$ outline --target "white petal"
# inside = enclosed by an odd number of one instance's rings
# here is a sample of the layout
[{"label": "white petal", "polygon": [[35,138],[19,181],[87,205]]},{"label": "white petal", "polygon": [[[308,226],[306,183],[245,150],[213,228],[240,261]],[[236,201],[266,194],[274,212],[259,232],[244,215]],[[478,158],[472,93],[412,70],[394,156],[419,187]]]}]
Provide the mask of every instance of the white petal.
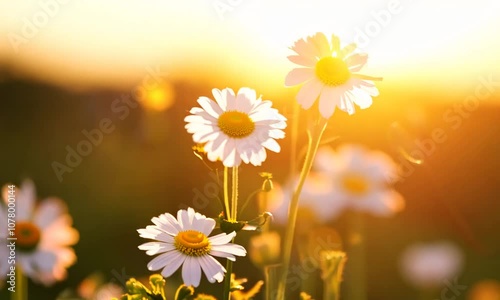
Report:
[{"label": "white petal", "polygon": [[209,282],[214,283],[215,281],[220,282],[223,280],[226,270],[216,259],[209,255],[204,255],[206,256],[201,256],[199,261],[202,269],[206,276],[209,281]]},{"label": "white petal", "polygon": [[362,69],[362,68],[366,63],[368,59],[368,55],[364,54],[356,53],[344,59],[345,62],[348,66],[350,72],[356,72]]},{"label": "white petal", "polygon": [[34,205],[36,200],[36,190],[33,181],[27,179],[22,182],[21,187],[17,190],[16,199],[16,216],[17,220],[28,220],[32,218],[32,214],[34,209]]},{"label": "white petal", "polygon": [[66,212],[67,208],[65,203],[61,200],[57,198],[50,198],[41,202],[38,207],[33,217],[34,223],[38,225],[42,229],[47,227],[59,217]]},{"label": "white petal", "polygon": [[314,73],[313,69],[309,68],[295,68],[286,75],[285,82],[285,86],[289,86],[288,87],[303,83],[304,82],[313,78],[314,77]]},{"label": "white petal", "polygon": [[309,109],[314,103],[322,91],[322,90],[324,86],[320,81],[314,78],[310,81],[304,84],[300,89],[297,95],[297,100],[300,105],[305,109]]},{"label": "white petal", "polygon": [[249,113],[252,109],[254,103],[256,99],[256,94],[255,90],[245,87],[243,87],[238,91],[236,101],[236,109],[241,112]]},{"label": "white petal", "polygon": [[209,238],[211,245],[223,245],[228,243],[237,235],[235,234],[237,233],[233,232],[229,234],[223,233],[210,237]]},{"label": "white petal", "polygon": [[320,96],[319,105],[319,109],[322,116],[327,119],[331,117],[335,111],[336,106],[339,104],[342,91],[342,89],[338,88],[324,88]]},{"label": "white petal", "polygon": [[315,57],[311,56],[296,55],[292,55],[287,57],[290,61],[296,64],[297,64],[308,67],[314,67],[317,62],[317,60]]},{"label": "white petal", "polygon": [[229,243],[231,244],[223,245],[213,245],[212,248],[215,251],[226,253],[238,256],[245,256],[247,252],[246,252],[245,248],[240,245]]},{"label": "white petal", "polygon": [[226,98],[223,94],[219,89],[214,88],[213,90],[212,88],[212,93],[214,97],[214,98],[223,111],[226,111],[227,109],[227,102]]},{"label": "white petal", "polygon": [[206,97],[200,97],[197,101],[204,110],[214,118],[218,118],[223,112],[216,102]]},{"label": "white petal", "polygon": [[154,242],[151,242],[140,245],[138,248],[145,251],[147,255],[151,256],[162,253],[168,252],[176,249],[174,245],[173,244],[165,243]]},{"label": "white petal", "polygon": [[365,109],[371,106],[373,101],[371,96],[363,90],[362,90],[358,88],[355,88],[349,92],[352,93],[353,97],[352,98],[353,102],[358,105],[361,109]]},{"label": "white petal", "polygon": [[233,255],[228,253],[215,250],[212,249],[210,252],[210,255],[217,257],[225,258],[230,260],[234,262],[237,259]]},{"label": "white petal", "polygon": [[355,109],[353,101],[347,95],[343,94],[341,94],[340,97],[340,104],[338,105],[341,110],[346,112],[350,115],[354,114],[355,113]]},{"label": "white petal", "polygon": [[185,260],[183,265],[182,272],[182,277],[185,285],[190,286],[198,287],[200,282],[201,276],[201,270],[200,265],[197,260],[199,259],[191,256],[187,256]]},{"label": "white petal", "polygon": [[317,50],[317,53],[316,51],[318,57],[330,56],[331,54],[331,48],[327,38],[323,33],[319,32],[314,35],[315,36],[309,37],[308,38],[309,42],[314,44]]},{"label": "white petal", "polygon": [[202,233],[206,235],[207,236],[211,233],[216,224],[216,222],[214,219],[208,218],[199,219],[199,220],[195,218],[193,221],[193,229]]},{"label": "white petal", "polygon": [[172,275],[184,262],[186,258],[186,256],[178,252],[168,252],[165,254],[174,253],[178,253],[179,255],[178,257],[174,259],[166,265],[165,266],[161,273],[163,277],[168,277]]},{"label": "white petal", "polygon": [[265,147],[270,150],[274,152],[279,153],[281,149],[279,144],[273,139],[268,139],[263,143],[261,144]]},{"label": "white petal", "polygon": [[233,90],[229,88],[226,88],[222,90],[222,98],[223,96],[226,100],[227,106],[225,111],[229,111],[237,109],[236,108],[236,98],[235,94]]}]

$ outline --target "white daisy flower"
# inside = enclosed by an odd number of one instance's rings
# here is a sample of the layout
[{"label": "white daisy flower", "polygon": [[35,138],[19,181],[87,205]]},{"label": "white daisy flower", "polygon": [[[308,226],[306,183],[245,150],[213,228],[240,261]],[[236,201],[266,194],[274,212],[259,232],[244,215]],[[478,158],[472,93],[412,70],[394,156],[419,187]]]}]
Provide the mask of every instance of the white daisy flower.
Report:
[{"label": "white daisy flower", "polygon": [[319,97],[319,109],[322,116],[327,119],[331,117],[337,107],[351,115],[355,112],[354,103],[362,109],[370,107],[372,103],[372,96],[377,96],[379,93],[372,80],[380,80],[382,79],[358,74],[369,58],[366,54],[354,53],[356,45],[352,43],[341,49],[338,36],[332,35],[331,45],[324,33],[317,33],[313,36],[309,36],[307,40],[301,39],[296,42],[292,48],[298,55],[288,56],[289,61],[305,67],[294,69],[286,75],[285,86],[293,86],[304,83],[297,95],[297,100],[304,109],[309,109]]},{"label": "white daisy flower", "polygon": [[340,147],[337,151],[327,147],[319,149],[315,161],[315,168],[319,171],[323,172],[330,178],[332,185],[332,192],[327,195],[318,195],[324,200],[322,202],[325,206],[325,201],[332,202],[344,202],[346,207],[368,212],[381,216],[389,216],[404,209],[404,200],[402,196],[392,188],[390,178],[395,178],[394,174],[397,170],[397,166],[391,158],[383,152],[368,150],[360,146],[350,145]]},{"label": "white daisy flower", "polygon": [[435,243],[425,244],[416,244],[409,247],[405,250],[401,258],[400,264],[402,273],[406,280],[417,288],[430,289],[446,285],[446,280],[453,280],[459,273],[463,265],[463,254],[456,245],[446,241],[440,241]]},{"label": "white daisy flower", "polygon": [[[72,218],[67,212],[67,208],[64,202],[57,198],[48,198],[35,207],[36,197],[35,187],[32,181],[27,180],[22,183],[20,188],[15,190],[16,218],[16,224],[14,233],[16,238],[16,265],[22,269],[23,273],[34,281],[47,285],[51,285],[66,278],[66,269],[76,262],[76,256],[72,247],[79,239],[79,233],[72,227]],[[0,222],[2,226],[0,232],[0,257],[4,258],[9,256],[6,237],[9,237],[6,224],[8,211],[6,206],[0,204]],[[0,264],[0,277],[5,276],[8,272],[9,267],[7,259],[1,259]],[[8,189],[5,185],[2,195],[5,202],[8,198]]]},{"label": "white daisy flower", "polygon": [[185,284],[197,287],[200,282],[202,269],[210,283],[222,281],[226,270],[214,257],[222,257],[234,261],[236,256],[246,256],[246,250],[241,246],[229,242],[236,236],[235,231],[229,234],[223,233],[208,238],[216,223],[215,220],[195,212],[191,207],[186,210],[179,210],[176,218],[170,214],[166,213],[152,219],[153,225],[148,226],[144,229],[139,229],[140,237],[157,240],[140,245],[138,249],[145,250],[149,256],[160,254],[148,263],[148,269],[153,272],[162,269],[161,275],[169,278],[182,264],[182,277]]},{"label": "white daisy flower", "polygon": [[286,125],[286,119],[275,109],[271,107],[273,102],[256,97],[256,92],[249,88],[241,88],[235,96],[233,89],[227,88],[221,91],[217,89],[212,90],[215,101],[205,97],[201,97],[197,100],[201,107],[195,107],[190,110],[190,115],[185,118],[187,131],[193,134],[193,142],[203,144],[209,160],[214,161],[221,160],[226,167],[232,167],[240,165],[242,161],[259,167],[266,158],[266,148],[274,152],[280,152],[280,145],[274,140],[284,138],[284,129]]}]

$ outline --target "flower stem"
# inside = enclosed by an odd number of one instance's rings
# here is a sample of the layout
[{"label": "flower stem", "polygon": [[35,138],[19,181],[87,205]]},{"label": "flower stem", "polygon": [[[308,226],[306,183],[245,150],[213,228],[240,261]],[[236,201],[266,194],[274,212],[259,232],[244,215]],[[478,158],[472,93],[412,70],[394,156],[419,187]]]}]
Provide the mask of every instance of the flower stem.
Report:
[{"label": "flower stem", "polygon": [[18,267],[16,273],[17,287],[15,291],[11,293],[11,299],[14,300],[27,300],[28,298],[28,280],[27,278],[20,267]]},{"label": "flower stem", "polygon": [[236,222],[237,221],[238,201],[238,166],[234,166],[232,172],[232,186],[231,205],[232,205],[231,220]]},{"label": "flower stem", "polygon": [[228,180],[229,174],[228,176],[229,170],[228,172],[228,167],[224,167],[224,203],[226,212],[226,219],[229,220],[230,220],[231,217],[229,201],[229,195],[228,189],[229,191],[228,184]]},{"label": "flower stem", "polygon": [[293,110],[292,120],[291,139],[291,152],[290,159],[291,157],[290,166],[290,175],[294,177],[297,170],[297,146],[298,140],[299,124],[299,120],[300,108],[298,103],[294,103]]},{"label": "flower stem", "polygon": [[310,171],[320,143],[321,138],[327,124],[327,120],[321,119],[322,121],[313,128],[313,133],[309,132],[308,137],[309,137],[308,148],[297,186],[293,194],[289,209],[287,228],[284,241],[283,268],[283,272],[277,296],[277,300],[285,300],[285,294],[287,277],[290,266],[290,264],[292,249],[298,210],[299,198],[306,179]]},{"label": "flower stem", "polygon": [[[231,212],[230,217],[229,215],[227,220],[237,222],[238,198],[238,166],[234,166],[232,172],[232,184],[231,189],[232,187],[231,200]],[[230,290],[231,286],[231,278],[233,263],[231,260],[227,259],[226,270],[226,275],[224,283],[224,291],[223,300],[229,300],[231,292]],[[226,197],[228,193],[227,187],[228,175],[227,168],[225,168],[224,179],[225,184],[224,185],[224,191]]]},{"label": "flower stem", "polygon": [[364,223],[363,214],[360,212],[353,212],[350,216],[350,237],[351,243],[348,254],[349,259],[346,266],[346,287],[348,291],[349,300],[367,300],[365,273],[365,246]]},{"label": "flower stem", "polygon": [[223,300],[230,300],[231,295],[230,297],[231,291],[230,292],[231,285],[231,278],[233,263],[231,260],[227,259],[226,268],[226,274],[224,284],[224,289]]}]

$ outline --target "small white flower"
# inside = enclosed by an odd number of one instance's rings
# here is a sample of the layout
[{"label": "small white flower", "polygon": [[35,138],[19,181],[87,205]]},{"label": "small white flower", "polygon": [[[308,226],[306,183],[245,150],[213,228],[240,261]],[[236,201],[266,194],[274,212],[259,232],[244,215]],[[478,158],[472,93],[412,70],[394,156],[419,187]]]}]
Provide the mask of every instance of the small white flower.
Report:
[{"label": "small white flower", "polygon": [[[27,180],[22,183],[20,188],[15,190],[16,218],[15,235],[16,239],[16,265],[30,278],[36,282],[40,282],[46,285],[51,285],[66,278],[66,269],[76,262],[76,255],[70,246],[75,245],[79,238],[78,232],[71,225],[73,220],[67,212],[67,207],[62,200],[55,198],[48,198],[35,207],[36,197],[35,187],[32,181]],[[0,204],[0,222],[2,226],[0,233],[0,257],[5,258],[9,256],[6,237],[8,237],[7,222],[8,210],[6,206]],[[7,259],[0,259],[0,279],[7,274],[9,267]],[[5,203],[8,198],[8,188],[4,186],[2,194]]]},{"label": "small white flower", "polygon": [[186,210],[179,210],[176,218],[170,214],[166,213],[152,219],[153,225],[148,226],[144,229],[139,229],[140,237],[156,240],[155,242],[150,242],[140,245],[138,249],[145,250],[147,255],[153,255],[160,254],[148,263],[148,269],[152,271],[163,269],[161,273],[163,277],[170,277],[182,264],[182,277],[185,284],[197,287],[201,280],[201,268],[211,283],[222,281],[226,270],[214,257],[224,257],[235,262],[235,256],[246,256],[246,250],[241,246],[229,242],[236,236],[235,231],[229,234],[223,233],[208,238],[216,223],[215,220],[195,212],[191,207]]},{"label": "small white flower", "polygon": [[341,202],[345,202],[346,206],[354,209],[368,212],[380,216],[389,216],[400,211],[404,208],[404,200],[402,196],[392,188],[390,178],[395,178],[395,174],[397,167],[393,160],[389,156],[382,152],[368,150],[360,146],[350,145],[340,147],[337,151],[327,147],[319,149],[316,157],[315,164],[316,169],[322,172],[331,179],[332,187],[332,192],[325,197],[322,195],[319,196],[324,200],[320,202],[326,207],[330,203]]},{"label": "small white flower", "polygon": [[463,255],[459,249],[453,244],[444,241],[430,244],[416,244],[406,249],[401,258],[401,268],[403,276],[412,284],[418,288],[429,289],[439,287],[444,285],[446,280],[453,280],[458,274],[462,267],[463,261]]},{"label": "small white flower", "polygon": [[197,100],[201,107],[195,107],[190,110],[191,115],[185,117],[187,131],[193,134],[193,139],[195,143],[203,144],[209,160],[214,161],[221,160],[226,167],[232,167],[240,165],[242,160],[246,164],[250,163],[256,166],[260,166],[267,156],[265,148],[275,152],[280,152],[280,145],[274,140],[284,138],[284,133],[282,129],[286,128],[286,119],[275,109],[271,108],[273,102],[256,97],[256,92],[249,88],[241,88],[235,96],[233,89],[227,88],[221,91],[217,89],[211,90],[216,102],[206,97],[201,97]]},{"label": "small white flower", "polygon": [[355,113],[354,103],[363,109],[370,107],[372,103],[372,96],[377,96],[379,93],[372,80],[380,80],[382,79],[359,74],[358,73],[366,63],[368,58],[367,54],[353,53],[357,46],[352,43],[341,49],[338,36],[332,35],[331,44],[323,33],[317,33],[313,36],[308,36],[307,40],[301,39],[296,42],[292,48],[298,55],[288,56],[289,60],[304,67],[294,69],[286,75],[285,86],[293,86],[304,83],[297,95],[297,100],[304,109],[309,109],[319,97],[319,109],[322,116],[327,119],[331,117],[337,107],[350,114]]}]

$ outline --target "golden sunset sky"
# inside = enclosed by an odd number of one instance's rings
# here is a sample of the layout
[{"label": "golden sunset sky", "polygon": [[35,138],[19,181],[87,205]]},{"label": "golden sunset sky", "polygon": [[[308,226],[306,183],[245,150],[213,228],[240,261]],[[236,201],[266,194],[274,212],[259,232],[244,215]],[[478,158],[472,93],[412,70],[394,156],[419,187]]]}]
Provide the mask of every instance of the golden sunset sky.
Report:
[{"label": "golden sunset sky", "polygon": [[321,31],[328,34],[335,33],[346,43],[357,42],[361,49],[371,56],[365,73],[383,76],[388,81],[399,84],[421,84],[438,89],[472,89],[479,76],[498,75],[500,40],[498,33],[500,26],[500,1],[494,0],[461,1],[399,0],[318,1],[212,0],[174,1],[161,0],[141,1],[54,0],[22,1],[0,0],[0,63],[21,76],[72,89],[83,89],[99,87],[121,88],[136,84],[151,68],[167,73],[172,80],[213,80],[218,86],[223,82],[235,85],[243,85],[248,82],[281,88],[287,71],[293,66],[285,57],[293,52],[288,48],[297,39]]}]

